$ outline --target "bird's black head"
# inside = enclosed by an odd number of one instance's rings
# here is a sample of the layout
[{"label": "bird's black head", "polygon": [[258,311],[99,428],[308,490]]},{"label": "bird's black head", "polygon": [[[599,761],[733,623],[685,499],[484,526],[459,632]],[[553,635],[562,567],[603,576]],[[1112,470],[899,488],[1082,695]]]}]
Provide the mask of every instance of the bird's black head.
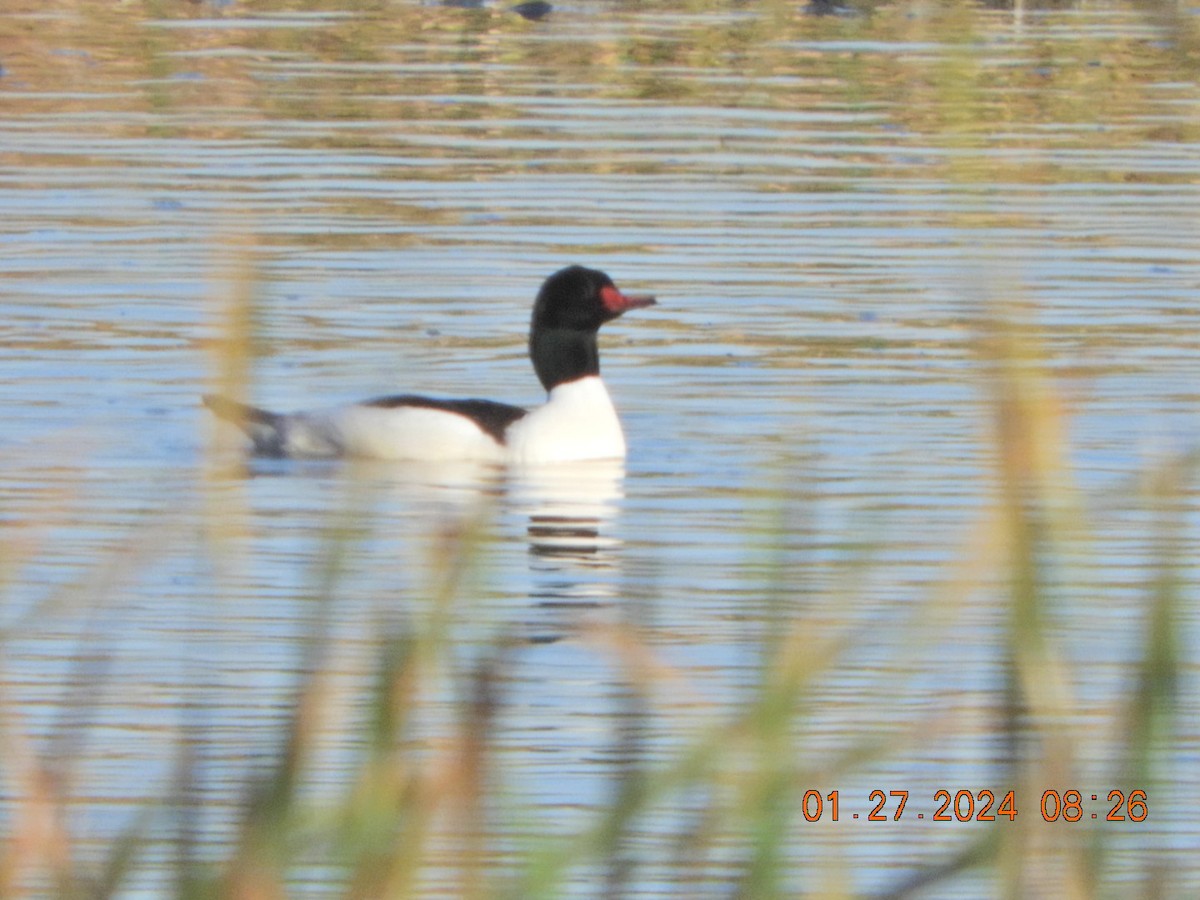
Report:
[{"label": "bird's black head", "polygon": [[530,354],[536,373],[547,391],[560,384],[600,372],[595,332],[604,324],[629,310],[654,304],[656,299],[647,295],[624,295],[604,272],[575,265],[565,268],[548,277],[540,289],[533,310],[530,337]]},{"label": "bird's black head", "polygon": [[562,269],[546,279],[539,292],[533,310],[532,328],[561,329],[595,332],[604,323],[616,318],[629,309],[655,304],[654,297],[625,295],[618,290],[611,279],[604,272],[576,265]]}]

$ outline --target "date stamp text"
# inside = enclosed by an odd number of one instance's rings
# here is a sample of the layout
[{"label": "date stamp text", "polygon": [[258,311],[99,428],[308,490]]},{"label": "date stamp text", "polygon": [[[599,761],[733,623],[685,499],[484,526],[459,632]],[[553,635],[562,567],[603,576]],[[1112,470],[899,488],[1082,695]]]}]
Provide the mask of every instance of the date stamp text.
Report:
[{"label": "date stamp text", "polygon": [[[929,803],[923,798],[910,800],[909,790],[872,790],[861,807],[844,805],[841,791],[809,789],[803,795],[801,811],[806,822],[857,820],[876,822],[912,819],[940,822],[974,822],[1015,821],[1021,809],[1015,790],[998,793],[988,789],[974,790],[936,790]],[[1075,822],[1091,820],[1144,822],[1149,816],[1149,801],[1145,790],[1109,790],[1102,800],[1102,794],[1084,792],[1073,788],[1065,790],[1047,789],[1042,793],[1039,806],[1033,815],[1039,814],[1047,822]]]}]

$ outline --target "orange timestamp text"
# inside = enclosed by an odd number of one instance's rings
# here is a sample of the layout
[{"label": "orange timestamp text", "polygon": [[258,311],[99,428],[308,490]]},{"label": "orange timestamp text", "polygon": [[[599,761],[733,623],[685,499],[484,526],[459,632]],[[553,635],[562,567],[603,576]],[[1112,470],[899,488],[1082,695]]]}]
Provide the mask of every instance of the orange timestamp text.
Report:
[{"label": "orange timestamp text", "polygon": [[[898,821],[904,818],[942,822],[974,822],[1015,821],[1019,812],[1016,791],[1009,790],[1000,795],[990,789],[974,790],[938,790],[933,794],[931,807],[918,809],[909,806],[909,790],[872,790],[861,810],[843,810],[840,790],[824,792],[811,788],[803,793],[801,812],[806,822],[843,821],[848,812],[852,820],[879,821]],[[1104,801],[1100,801],[1100,794],[1071,789],[1065,790],[1048,789],[1041,794],[1040,813],[1046,822],[1093,820],[1143,822],[1149,817],[1149,803],[1146,790],[1123,791],[1115,789],[1108,791]]]}]

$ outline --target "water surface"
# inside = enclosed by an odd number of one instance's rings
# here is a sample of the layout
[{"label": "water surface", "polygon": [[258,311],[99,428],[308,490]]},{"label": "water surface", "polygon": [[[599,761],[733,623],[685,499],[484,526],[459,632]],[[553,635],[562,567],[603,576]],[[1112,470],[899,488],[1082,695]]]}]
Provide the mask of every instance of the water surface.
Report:
[{"label": "water surface", "polygon": [[[1013,12],[893,5],[848,18],[803,16],[795,5],[566,3],[536,24],[507,12],[399,2],[377,13],[326,0],[299,12],[277,3],[23,5],[3,25],[0,142],[0,404],[2,726],[13,746],[61,773],[70,829],[82,852],[101,853],[144,805],[171,793],[182,744],[195,754],[194,823],[203,853],[220,856],[248,781],[271,763],[314,632],[334,691],[314,787],[335,794],[348,776],[383,636],[444,621],[449,651],[414,732],[414,747],[434,748],[453,728],[465,677],[498,638],[511,644],[493,745],[505,813],[494,827],[505,842],[587,828],[624,771],[622,727],[636,731],[639,759],[655,766],[745,702],[759,677],[763,643],[780,622],[802,623],[816,649],[842,642],[808,693],[791,749],[816,790],[842,792],[841,822],[789,822],[787,885],[807,889],[840,872],[853,892],[878,893],[949,857],[987,824],[849,821],[873,789],[908,790],[929,814],[936,789],[1008,790],[1002,720],[1006,594],[990,569],[969,592],[954,591],[996,499],[994,322],[1016,321],[1046,369],[1066,443],[1055,499],[1089,524],[1052,548],[1050,633],[1070,675],[1060,721],[1078,762],[1069,785],[1023,785],[1021,817],[1047,847],[1071,839],[1036,813],[1042,789],[1133,790],[1120,766],[1150,587],[1163,559],[1177,558],[1185,678],[1147,822],[1111,827],[1113,884],[1161,864],[1169,897],[1195,894],[1200,870],[1182,850],[1197,845],[1195,470],[1170,500],[1177,527],[1164,529],[1139,488],[1139,474],[1198,446],[1197,86],[1145,14],[1117,3]],[[400,391],[540,402],[523,346],[529,305],[542,277],[573,261],[605,269],[628,291],[654,291],[661,302],[605,329],[602,360],[631,444],[627,466],[528,479],[415,467],[257,462],[240,478],[206,461],[219,437],[197,402],[218,378],[228,310],[240,296],[254,304],[253,397],[280,410]],[[716,840],[701,865],[672,849],[704,800],[683,795],[656,809],[632,834],[630,895],[724,896],[746,855],[736,835]],[[616,636],[629,624],[660,669],[639,689]],[[16,823],[25,770],[6,762],[0,821]],[[129,895],[159,891],[166,850],[149,852]],[[465,529],[476,537],[462,584],[440,593]],[[987,894],[977,873],[935,885],[930,897]],[[571,872],[570,895],[602,894],[603,874],[582,866]],[[338,873],[320,867],[298,879],[313,896],[330,893]],[[320,590],[332,545],[343,557],[330,600]],[[879,740],[893,748],[847,768],[847,753]],[[453,879],[431,866],[425,892],[453,896]],[[1043,894],[1063,884],[1050,849]]]}]

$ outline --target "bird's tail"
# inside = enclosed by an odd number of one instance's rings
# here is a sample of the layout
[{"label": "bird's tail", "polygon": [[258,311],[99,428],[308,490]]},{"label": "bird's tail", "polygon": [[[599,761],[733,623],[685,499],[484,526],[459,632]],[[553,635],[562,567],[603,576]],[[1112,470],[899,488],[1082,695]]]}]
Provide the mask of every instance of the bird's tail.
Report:
[{"label": "bird's tail", "polygon": [[285,416],[232,400],[222,396],[209,394],[202,397],[204,405],[219,418],[235,424],[253,441],[255,452],[263,455],[274,456],[283,456],[285,441]]}]

